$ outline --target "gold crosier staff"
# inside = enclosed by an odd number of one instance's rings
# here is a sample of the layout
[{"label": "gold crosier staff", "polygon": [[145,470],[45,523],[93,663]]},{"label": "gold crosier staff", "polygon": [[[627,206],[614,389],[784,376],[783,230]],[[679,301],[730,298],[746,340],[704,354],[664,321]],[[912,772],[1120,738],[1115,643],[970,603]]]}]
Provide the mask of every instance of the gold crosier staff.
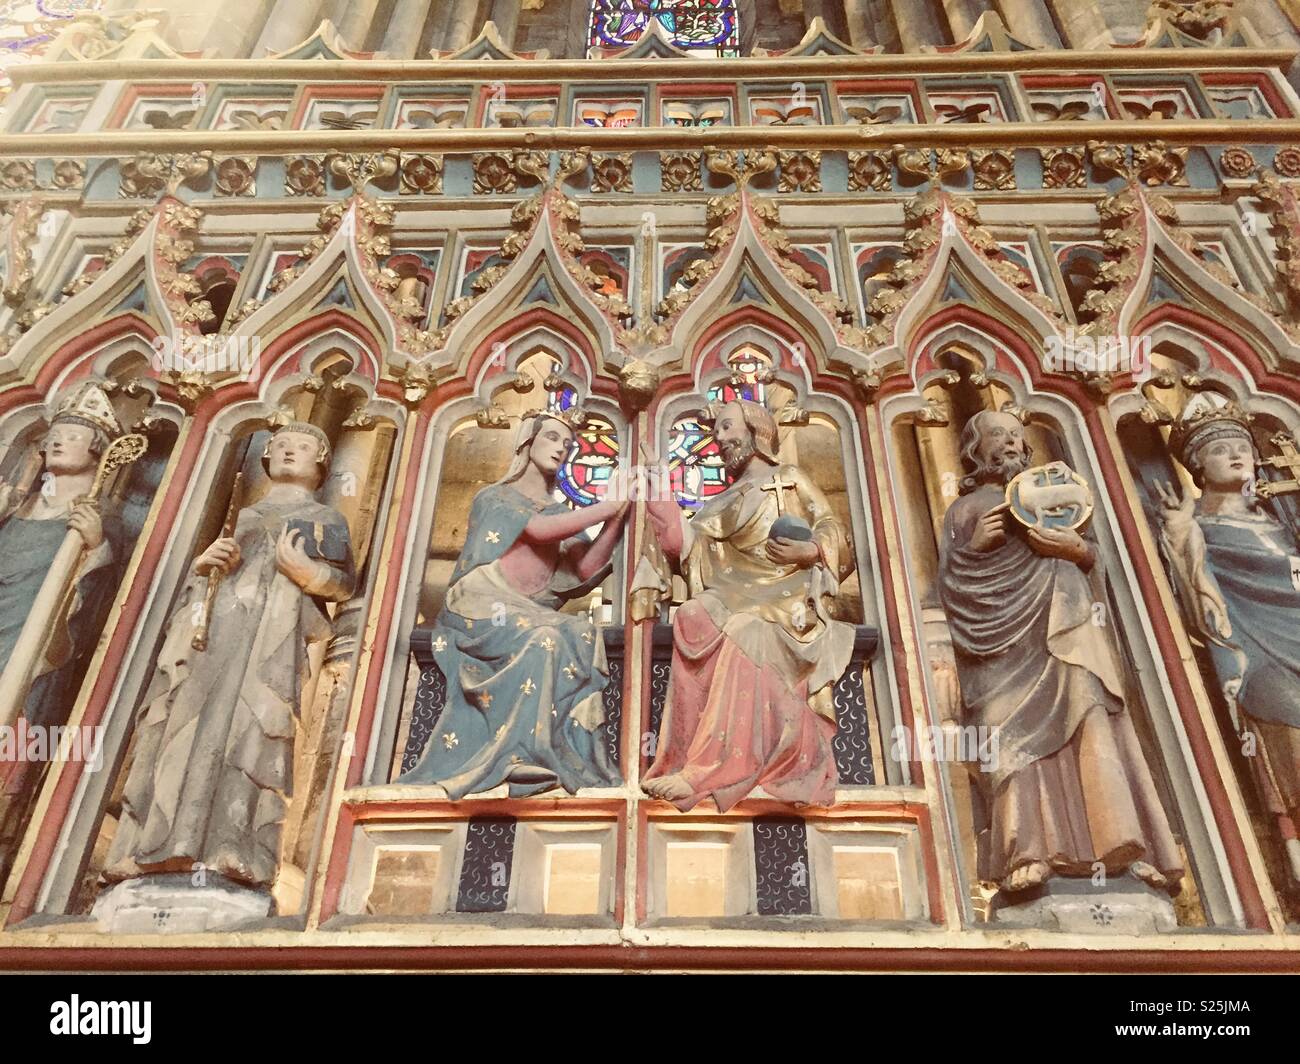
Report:
[{"label": "gold crosier staff", "polygon": [[[203,609],[199,626],[191,641],[192,648],[197,651],[203,651],[207,648],[211,622],[211,615],[215,602],[216,595],[224,574],[219,566],[214,565],[208,572]],[[233,536],[238,515],[243,476],[241,472],[236,475],[219,539]]]},{"label": "gold crosier staff", "polygon": [[[42,583],[41,589],[26,618],[13,650],[0,678],[0,726],[13,726],[22,712],[47,636],[68,600],[74,576],[81,562],[86,543],[78,531],[69,529]],[[101,456],[94,480],[87,495],[75,502],[97,502],[108,476],[121,467],[135,462],[146,452],[148,444],[145,436],[133,433],[122,436],[112,441]]]}]

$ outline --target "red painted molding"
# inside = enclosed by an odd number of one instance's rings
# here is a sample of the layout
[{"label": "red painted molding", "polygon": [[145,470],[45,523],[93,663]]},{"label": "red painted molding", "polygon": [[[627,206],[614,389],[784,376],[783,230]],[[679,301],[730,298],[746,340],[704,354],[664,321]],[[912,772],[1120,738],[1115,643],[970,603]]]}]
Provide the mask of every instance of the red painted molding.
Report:
[{"label": "red painted molding", "polygon": [[1261,974],[1300,973],[1300,952],[1281,950],[1138,949],[1109,951],[1086,949],[949,948],[929,946],[909,948],[826,948],[643,946],[626,944],[594,946],[328,946],[120,947],[73,947],[41,946],[0,948],[0,971],[225,971],[392,970],[396,971],[525,969],[674,970],[762,970],[856,972],[944,972],[1160,974],[1181,973]]}]

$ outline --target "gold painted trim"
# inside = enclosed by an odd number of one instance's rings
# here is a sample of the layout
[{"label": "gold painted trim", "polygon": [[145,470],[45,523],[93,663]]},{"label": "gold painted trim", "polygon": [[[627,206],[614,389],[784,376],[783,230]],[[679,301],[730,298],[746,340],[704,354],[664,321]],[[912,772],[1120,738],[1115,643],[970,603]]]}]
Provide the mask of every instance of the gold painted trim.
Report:
[{"label": "gold painted trim", "polygon": [[364,152],[394,149],[410,152],[461,153],[512,150],[571,150],[591,146],[603,151],[662,151],[761,147],[774,150],[806,148],[844,150],[875,146],[886,150],[895,145],[1045,147],[1080,146],[1090,140],[1142,144],[1157,141],[1173,145],[1242,144],[1280,144],[1300,142],[1300,119],[1278,119],[1267,121],[1199,119],[1154,123],[1143,121],[1066,122],[872,126],[739,127],[698,129],[671,127],[608,129],[568,127],[541,129],[302,130],[298,131],[118,130],[63,134],[9,134],[0,136],[0,156],[37,157],[129,156],[138,153],[209,151],[220,154],[263,155]]},{"label": "gold painted trim", "polygon": [[1239,68],[1287,68],[1299,53],[1293,49],[1215,48],[1126,48],[1086,51],[1047,49],[1015,52],[919,53],[734,58],[720,63],[688,58],[658,58],[614,61],[577,59],[555,60],[331,60],[143,59],[40,63],[17,66],[9,74],[15,85],[124,80],[204,80],[234,79],[260,82],[393,82],[604,81],[625,83],[739,80],[753,78],[825,78],[879,75],[1046,71],[1061,73]]}]

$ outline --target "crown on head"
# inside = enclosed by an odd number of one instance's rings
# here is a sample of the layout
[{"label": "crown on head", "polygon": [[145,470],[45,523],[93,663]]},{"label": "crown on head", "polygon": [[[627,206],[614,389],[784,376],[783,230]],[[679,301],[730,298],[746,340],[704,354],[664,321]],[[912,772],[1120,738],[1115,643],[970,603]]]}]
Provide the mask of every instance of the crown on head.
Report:
[{"label": "crown on head", "polygon": [[[289,421],[275,429],[272,434],[271,439],[280,434],[287,432],[308,435],[317,440],[319,446],[316,460],[319,466],[325,467],[329,465],[331,454],[331,445],[328,437],[322,429],[315,425],[308,422],[298,421]],[[263,459],[268,459],[270,455],[270,438],[267,444]]]},{"label": "crown on head", "polygon": [[59,404],[51,423],[68,422],[80,423],[104,432],[111,441],[122,435],[123,430],[109,398],[101,385],[92,381],[84,384]]},{"label": "crown on head", "polygon": [[1213,440],[1228,437],[1244,437],[1253,441],[1250,425],[1252,416],[1235,402],[1210,392],[1200,392],[1189,401],[1171,429],[1170,444],[1173,453],[1185,467],[1196,450]]},{"label": "crown on head", "polygon": [[565,410],[546,409],[542,410],[532,410],[525,413],[522,420],[526,422],[529,418],[538,417],[556,420],[566,425],[575,432],[581,431],[587,424],[590,418],[585,409],[576,404]]}]

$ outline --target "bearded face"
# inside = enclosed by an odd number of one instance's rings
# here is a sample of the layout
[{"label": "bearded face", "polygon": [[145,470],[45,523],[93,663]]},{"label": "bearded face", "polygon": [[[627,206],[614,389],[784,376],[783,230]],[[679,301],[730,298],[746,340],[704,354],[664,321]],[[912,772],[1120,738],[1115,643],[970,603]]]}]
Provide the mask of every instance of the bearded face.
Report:
[{"label": "bearded face", "polygon": [[728,472],[733,478],[743,471],[754,454],[756,449],[751,431],[744,419],[744,412],[738,403],[729,403],[719,412],[714,429],[720,453]]},{"label": "bearded face", "polygon": [[754,454],[755,449],[752,439],[746,437],[719,442],[720,453],[729,474],[734,477],[743,471]]},{"label": "bearded face", "polygon": [[1024,436],[1024,429],[1019,419],[1012,415],[999,412],[987,418],[981,426],[979,441],[974,454],[976,465],[974,473],[977,479],[1001,484],[1005,484],[1030,466],[1030,454]]}]

